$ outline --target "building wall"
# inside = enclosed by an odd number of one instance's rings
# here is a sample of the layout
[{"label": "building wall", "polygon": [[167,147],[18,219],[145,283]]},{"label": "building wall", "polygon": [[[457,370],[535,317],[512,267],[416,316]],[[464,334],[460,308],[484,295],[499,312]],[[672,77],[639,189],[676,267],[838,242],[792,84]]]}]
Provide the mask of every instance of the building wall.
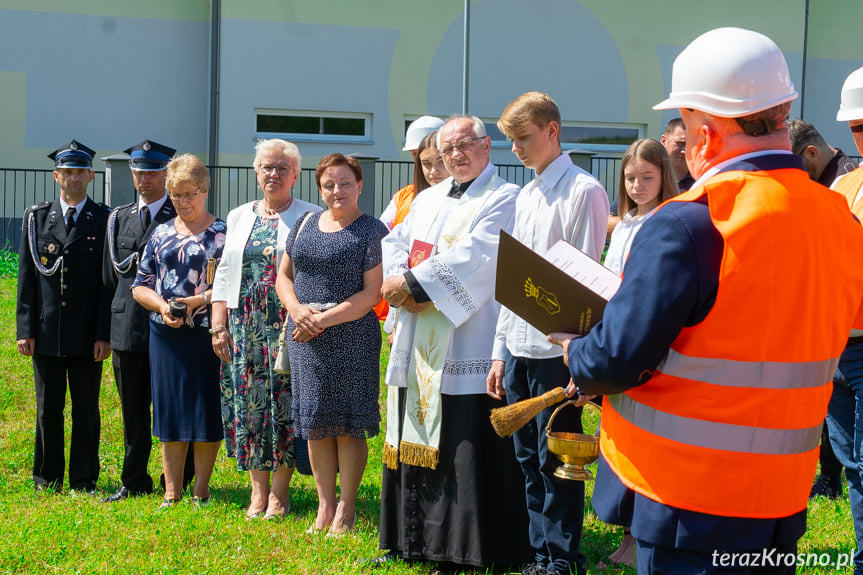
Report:
[{"label": "building wall", "polygon": [[[0,144],[0,167],[50,168],[46,154],[74,137],[106,156],[128,147],[147,137],[181,149],[199,151],[206,148],[208,53],[208,2],[125,2],[81,1],[73,4],[40,0],[41,11],[10,9],[8,5],[31,6],[32,2],[0,2],[0,94],[4,94],[0,123],[11,126]],[[64,11],[74,6],[75,14]]]},{"label": "building wall", "polygon": [[[839,92],[846,74],[863,64],[855,28],[863,19],[863,4],[857,0],[810,0],[806,80],[802,81],[806,0],[727,0],[721,3],[704,0],[648,2],[641,0],[472,0],[469,111],[494,122],[507,102],[527,90],[538,89],[550,93],[559,102],[565,121],[638,125],[647,137],[657,137],[674,112],[653,112],[650,107],[668,94],[672,62],[681,49],[698,34],[715,27],[729,25],[754,28],[773,38],[785,52],[795,84],[804,96],[793,105],[792,114],[813,121],[831,143],[855,153],[847,127],[834,121]],[[0,126],[0,167],[48,168],[47,152],[74,137],[96,149],[101,156],[115,153],[146,137],[206,157],[208,145],[210,1],[84,0],[71,4],[57,0],[0,0]],[[401,150],[405,119],[424,114],[444,116],[461,110],[463,0],[371,0],[360,2],[345,0],[222,0],[218,164],[250,165],[255,140],[255,109],[364,113],[372,119],[369,143],[298,142],[309,166],[328,151],[366,154],[387,159],[409,159]],[[500,164],[517,162],[505,146],[495,149],[493,159]]]}]

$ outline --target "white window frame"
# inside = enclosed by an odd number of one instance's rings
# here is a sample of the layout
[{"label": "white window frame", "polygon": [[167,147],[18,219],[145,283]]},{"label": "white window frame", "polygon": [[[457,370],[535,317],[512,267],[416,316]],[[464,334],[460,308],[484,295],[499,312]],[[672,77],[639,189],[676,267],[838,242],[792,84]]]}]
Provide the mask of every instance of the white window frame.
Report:
[{"label": "white window frame", "polygon": [[[318,111],[308,110],[294,110],[255,108],[255,139],[280,138],[296,142],[352,143],[367,144],[372,144],[372,113]],[[257,131],[257,120],[259,116],[293,116],[341,119],[364,119],[364,134],[359,136],[328,134],[316,134],[285,132],[263,132]]]},{"label": "white window frame", "polygon": [[[562,142],[561,147],[563,151],[575,149],[602,154],[613,154],[625,152],[629,145],[625,144],[568,143]],[[638,131],[637,140],[645,137],[646,126],[644,124],[630,123],[591,122],[569,121],[563,121],[561,126],[566,127],[607,128],[634,129]],[[492,139],[491,144],[493,149],[511,149],[511,142],[506,139]],[[496,128],[497,118],[480,118],[486,126],[487,132],[490,125]],[[419,115],[404,115],[404,122],[411,122],[420,117]],[[404,145],[406,128],[402,130],[402,142]]]}]

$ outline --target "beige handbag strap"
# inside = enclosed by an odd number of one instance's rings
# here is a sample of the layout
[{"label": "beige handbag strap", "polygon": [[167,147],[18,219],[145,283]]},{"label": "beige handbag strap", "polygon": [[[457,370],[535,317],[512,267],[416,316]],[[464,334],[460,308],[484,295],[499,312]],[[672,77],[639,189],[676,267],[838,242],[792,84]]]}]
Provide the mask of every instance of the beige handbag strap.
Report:
[{"label": "beige handbag strap", "polygon": [[[294,243],[296,243],[306,223],[311,216],[313,212],[307,212],[303,218],[298,229],[297,234],[295,238]],[[296,279],[296,267],[295,263],[292,258],[293,278]]]}]

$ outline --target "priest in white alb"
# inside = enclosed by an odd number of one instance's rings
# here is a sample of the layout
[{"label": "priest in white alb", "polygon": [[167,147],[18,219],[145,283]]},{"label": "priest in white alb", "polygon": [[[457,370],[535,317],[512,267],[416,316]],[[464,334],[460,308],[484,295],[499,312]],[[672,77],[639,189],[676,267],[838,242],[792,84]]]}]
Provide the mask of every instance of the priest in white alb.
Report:
[{"label": "priest in white alb", "polygon": [[493,299],[500,230],[512,231],[518,187],[501,179],[489,159],[491,144],[481,120],[472,116],[453,116],[438,132],[438,148],[451,178],[418,194],[406,219],[382,241],[384,274],[383,295],[398,314],[386,377],[388,392],[379,546],[388,553],[373,562],[380,564],[398,560],[424,560],[479,566],[519,565],[530,558],[523,480],[511,440],[497,437],[489,422],[489,410],[506,404],[485,394],[499,304]]}]

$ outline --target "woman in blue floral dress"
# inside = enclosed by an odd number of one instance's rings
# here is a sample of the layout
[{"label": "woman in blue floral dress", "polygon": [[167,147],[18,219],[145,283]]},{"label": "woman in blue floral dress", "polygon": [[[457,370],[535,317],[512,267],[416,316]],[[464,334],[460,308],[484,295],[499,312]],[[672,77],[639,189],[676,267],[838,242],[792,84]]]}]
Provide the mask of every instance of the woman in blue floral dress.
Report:
[{"label": "woman in blue floral dress", "polygon": [[[149,349],[152,379],[153,434],[160,438],[165,479],[165,498],[159,508],[170,508],[181,500],[184,465],[189,444],[194,443],[195,480],[193,498],[199,506],[209,501],[209,482],[223,434],[221,424],[218,386],[219,362],[210,345],[208,330],[210,322],[208,305],[211,297],[212,273],[221,255],[225,240],[225,223],[206,211],[206,200],[210,182],[206,167],[194,156],[186,154],[173,159],[167,166],[166,188],[177,211],[177,218],[155,228],[149,240],[132,286],[133,297],[145,308],[151,311]],[[185,315],[181,310],[178,317],[171,315],[171,300],[185,305]]]},{"label": "woman in blue floral dress", "polygon": [[321,210],[317,206],[291,197],[291,190],[299,174],[301,158],[296,146],[283,140],[274,139],[260,141],[256,147],[255,170],[263,198],[235,208],[228,216],[228,232],[223,256],[216,274],[213,302],[213,349],[223,362],[221,383],[222,415],[227,456],[236,459],[238,471],[249,472],[252,491],[247,517],[275,518],[284,516],[290,510],[289,487],[294,465],[294,432],[291,414],[292,402],[291,375],[274,372],[280,329],[286,314],[279,301],[275,289],[276,273],[288,233],[298,217],[307,212]]}]

